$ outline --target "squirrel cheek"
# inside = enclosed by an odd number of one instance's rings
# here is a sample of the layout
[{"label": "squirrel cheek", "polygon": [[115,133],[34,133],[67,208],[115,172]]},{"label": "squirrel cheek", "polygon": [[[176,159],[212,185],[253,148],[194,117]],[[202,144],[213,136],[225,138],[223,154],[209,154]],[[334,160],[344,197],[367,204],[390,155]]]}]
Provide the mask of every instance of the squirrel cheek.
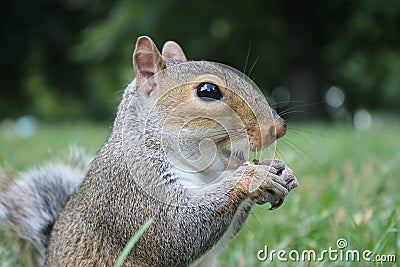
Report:
[{"label": "squirrel cheek", "polygon": [[265,127],[262,127],[261,131],[262,141],[261,148],[265,148],[272,144],[273,142],[279,138],[283,137],[286,133],[287,124],[286,123],[281,117],[275,115],[274,120],[274,125],[270,125]]},{"label": "squirrel cheek", "polygon": [[259,127],[261,128],[253,129],[251,132],[250,137],[250,141],[253,147],[253,150],[258,149],[256,150],[261,150],[269,146],[277,140],[277,139],[282,137],[286,132],[286,127],[283,126],[283,124],[276,124],[274,125],[263,125]]},{"label": "squirrel cheek", "polygon": [[275,141],[275,137],[274,136],[270,136],[270,133],[269,128],[265,127],[258,128],[260,127],[256,126],[254,127],[248,128],[248,134],[250,146],[251,151],[258,151],[262,150],[267,147]]},{"label": "squirrel cheek", "polygon": [[262,131],[260,135],[261,135],[261,140],[260,148],[263,149],[271,145],[277,138],[276,130],[274,126],[272,126],[267,129],[269,130],[266,130]]},{"label": "squirrel cheek", "polygon": [[276,139],[280,138],[284,136],[286,132],[287,126],[286,122],[279,116],[276,115],[274,118],[274,124],[275,124],[273,128],[274,128],[274,132],[276,136]]}]

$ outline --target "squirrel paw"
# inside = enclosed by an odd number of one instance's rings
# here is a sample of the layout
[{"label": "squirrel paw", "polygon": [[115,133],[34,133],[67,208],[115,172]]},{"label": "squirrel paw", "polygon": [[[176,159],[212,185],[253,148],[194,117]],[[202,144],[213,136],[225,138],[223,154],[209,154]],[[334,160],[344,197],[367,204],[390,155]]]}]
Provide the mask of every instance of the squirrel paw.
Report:
[{"label": "squirrel paw", "polygon": [[298,182],[292,170],[283,162],[279,160],[266,160],[261,162],[254,162],[253,168],[255,172],[249,188],[250,194],[250,198],[258,204],[264,204],[270,201],[271,205],[270,210],[276,209],[282,205],[286,196],[292,189],[298,186]]}]

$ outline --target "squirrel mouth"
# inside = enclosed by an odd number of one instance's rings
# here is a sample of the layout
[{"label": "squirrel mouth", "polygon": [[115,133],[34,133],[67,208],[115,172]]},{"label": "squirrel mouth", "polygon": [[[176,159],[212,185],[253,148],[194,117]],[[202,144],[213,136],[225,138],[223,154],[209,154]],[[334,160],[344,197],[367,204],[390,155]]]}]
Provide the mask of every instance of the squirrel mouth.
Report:
[{"label": "squirrel mouth", "polygon": [[245,153],[242,151],[232,151],[228,149],[223,149],[222,148],[221,153],[223,157],[223,161],[227,169],[236,169],[243,165],[246,161]]}]

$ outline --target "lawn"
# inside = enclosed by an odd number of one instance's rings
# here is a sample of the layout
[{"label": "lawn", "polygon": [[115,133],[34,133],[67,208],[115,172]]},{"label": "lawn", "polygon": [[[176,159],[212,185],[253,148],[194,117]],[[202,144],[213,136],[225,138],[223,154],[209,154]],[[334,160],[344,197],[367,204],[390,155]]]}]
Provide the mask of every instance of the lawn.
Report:
[{"label": "lawn", "polygon": [[[294,171],[301,185],[292,191],[280,209],[272,211],[267,210],[268,205],[260,206],[253,209],[248,221],[238,236],[228,247],[219,260],[220,266],[373,266],[396,266],[396,263],[365,262],[362,258],[363,254],[372,260],[382,261],[394,255],[399,262],[400,237],[399,233],[400,203],[399,184],[400,172],[400,126],[399,119],[394,117],[374,117],[372,127],[364,131],[355,130],[351,125],[317,124],[291,124],[288,133],[277,145],[279,156],[285,160]],[[14,136],[6,137],[0,133],[0,165],[14,172],[19,171],[60,154],[72,143],[86,148],[90,153],[95,153],[108,135],[109,126],[80,124],[78,125],[41,125],[33,136],[24,139]],[[0,240],[0,261],[5,266],[21,266],[15,259],[13,250],[6,244]],[[312,260],[296,261],[290,260],[298,255],[302,256],[308,253]],[[361,257],[360,261],[345,261],[346,257],[352,259],[358,252]],[[312,251],[316,252],[316,259],[312,259]],[[0,238],[4,239],[4,234],[0,232]],[[265,260],[259,260],[256,254]]]}]

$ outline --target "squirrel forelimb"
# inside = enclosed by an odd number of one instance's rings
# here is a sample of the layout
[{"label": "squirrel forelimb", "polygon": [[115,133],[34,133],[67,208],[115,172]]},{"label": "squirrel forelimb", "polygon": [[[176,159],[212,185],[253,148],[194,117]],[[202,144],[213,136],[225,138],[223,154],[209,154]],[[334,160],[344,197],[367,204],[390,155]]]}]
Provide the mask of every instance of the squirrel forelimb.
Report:
[{"label": "squirrel forelimb", "polygon": [[[279,208],[288,194],[298,183],[291,169],[280,160],[273,160],[246,162],[247,153],[260,151],[272,146],[275,140],[286,134],[286,123],[271,108],[262,93],[248,77],[228,66],[209,61],[188,61],[181,47],[173,41],[166,42],[161,53],[149,37],[143,36],[138,38],[133,56],[133,67],[136,77],[125,89],[110,135],[88,168],[83,170],[74,163],[54,170],[54,164],[38,172],[28,172],[23,177],[23,187],[33,195],[18,193],[18,182],[0,195],[0,217],[24,238],[33,242],[42,255],[46,255],[46,266],[112,266],[129,240],[147,220],[153,219],[153,223],[138,240],[124,262],[126,266],[208,266],[214,263],[216,257],[242,227],[253,205],[271,203],[270,209]],[[35,176],[39,174],[44,177],[39,180]],[[51,191],[51,199],[45,193]],[[49,214],[43,218],[37,214]]]}]

